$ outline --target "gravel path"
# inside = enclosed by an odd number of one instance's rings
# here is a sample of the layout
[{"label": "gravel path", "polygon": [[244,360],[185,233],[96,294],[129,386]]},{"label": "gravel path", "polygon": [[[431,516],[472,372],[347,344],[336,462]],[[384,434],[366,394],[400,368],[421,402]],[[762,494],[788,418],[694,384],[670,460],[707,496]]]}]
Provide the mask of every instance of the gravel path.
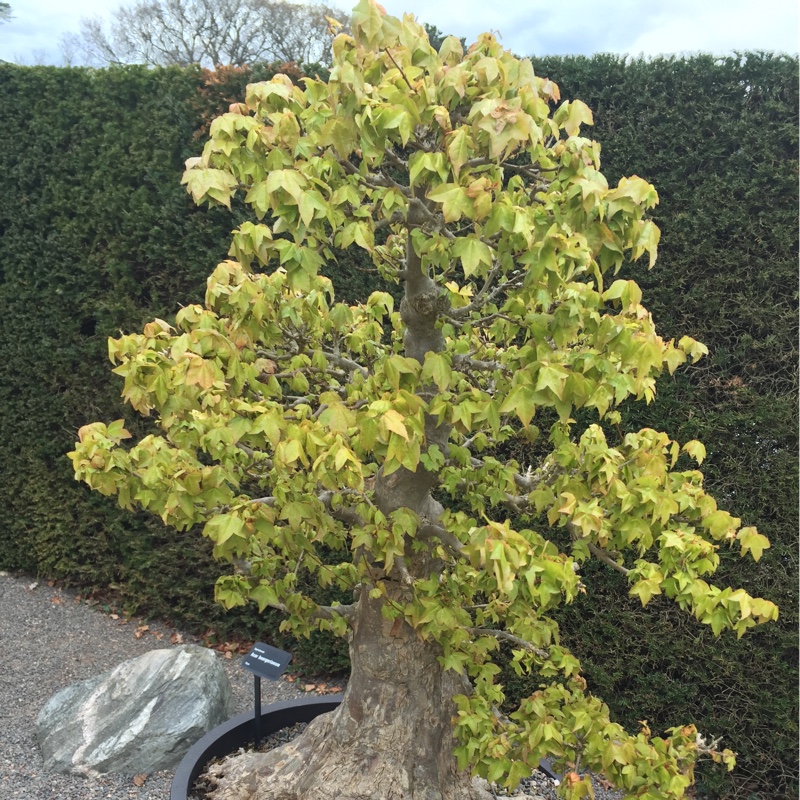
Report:
[{"label": "gravel path", "polygon": [[[170,640],[173,634],[180,634],[183,643],[200,643],[198,639],[153,622],[137,639],[138,620],[117,620],[77,600],[77,592],[49,586],[44,582],[0,572],[0,800],[164,800],[168,798],[172,772],[150,774],[139,788],[130,777],[108,775],[99,780],[44,772],[34,732],[35,721],[40,709],[53,694],[69,684],[95,676],[126,660],[156,649],[173,646]],[[241,655],[227,659],[219,655],[231,681],[236,714],[251,709],[253,700],[253,677],[239,666]],[[307,695],[290,682],[264,680],[262,684],[262,703]]]},{"label": "gravel path", "polygon": [[[138,619],[116,619],[81,601],[77,592],[52,586],[28,577],[11,575],[0,570],[0,800],[168,800],[172,772],[148,774],[140,787],[130,776],[110,774],[98,779],[44,772],[34,730],[36,717],[47,700],[61,688],[105,671],[124,661],[152,650],[184,643],[203,644],[199,639],[157,623],[142,624]],[[219,657],[231,681],[236,714],[252,709],[253,677],[240,667],[241,656]],[[299,685],[286,681],[262,681],[263,704],[308,695]],[[555,787],[541,772],[524,789],[543,800],[555,800]],[[620,796],[595,785],[596,799],[611,800]]]}]

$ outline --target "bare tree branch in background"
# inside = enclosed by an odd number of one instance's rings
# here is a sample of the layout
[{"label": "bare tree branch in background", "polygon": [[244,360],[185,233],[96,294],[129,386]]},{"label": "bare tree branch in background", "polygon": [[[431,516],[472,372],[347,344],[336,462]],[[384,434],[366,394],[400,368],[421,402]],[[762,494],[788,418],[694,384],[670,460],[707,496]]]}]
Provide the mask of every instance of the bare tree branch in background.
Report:
[{"label": "bare tree branch in background", "polygon": [[321,4],[308,5],[278,0],[141,0],[130,6],[117,8],[109,29],[100,17],[82,19],[80,34],[69,34],[62,38],[62,50],[79,50],[89,64],[142,63],[154,65],[187,65],[195,63],[205,66],[250,64],[258,62],[291,61],[298,63],[330,63],[332,35],[326,16],[346,20],[347,13]]}]

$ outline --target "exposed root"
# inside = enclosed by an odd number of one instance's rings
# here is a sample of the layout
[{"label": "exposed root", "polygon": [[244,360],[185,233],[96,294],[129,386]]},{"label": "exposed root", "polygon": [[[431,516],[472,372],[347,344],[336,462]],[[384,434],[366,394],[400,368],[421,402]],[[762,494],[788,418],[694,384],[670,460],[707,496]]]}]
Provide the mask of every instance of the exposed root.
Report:
[{"label": "exposed root", "polygon": [[331,733],[336,724],[337,711],[315,719],[300,737],[280,747],[265,753],[245,753],[232,756],[209,768],[207,776],[217,787],[208,795],[215,800],[492,800],[484,782],[454,771],[438,776],[440,780],[432,782],[429,764],[414,766],[402,757],[403,752],[382,747],[375,749],[355,742],[348,747]]}]

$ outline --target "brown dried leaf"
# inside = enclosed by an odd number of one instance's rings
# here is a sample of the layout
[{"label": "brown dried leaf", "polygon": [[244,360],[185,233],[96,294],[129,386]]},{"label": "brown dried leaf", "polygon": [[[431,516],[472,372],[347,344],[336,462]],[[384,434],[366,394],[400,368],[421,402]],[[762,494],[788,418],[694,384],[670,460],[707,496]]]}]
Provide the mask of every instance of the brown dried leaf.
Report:
[{"label": "brown dried leaf", "polygon": [[132,779],[133,784],[138,787],[141,787],[145,782],[148,776],[147,774],[136,774]]},{"label": "brown dried leaf", "polygon": [[183,638],[182,634],[178,633],[173,633],[170,638],[170,642],[175,645],[183,643]]},{"label": "brown dried leaf", "polygon": [[310,692],[315,690],[317,685],[313,684],[305,684],[304,687],[303,687],[305,691]]}]

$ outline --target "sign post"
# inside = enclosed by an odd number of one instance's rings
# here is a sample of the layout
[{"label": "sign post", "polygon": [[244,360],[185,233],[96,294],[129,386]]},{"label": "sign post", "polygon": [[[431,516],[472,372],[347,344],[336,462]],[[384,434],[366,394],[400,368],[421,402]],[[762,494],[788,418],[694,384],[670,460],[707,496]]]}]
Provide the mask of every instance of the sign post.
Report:
[{"label": "sign post", "polygon": [[291,654],[261,642],[257,642],[243,660],[242,667],[254,674],[254,737],[255,749],[259,746],[261,735],[261,678],[265,677],[272,680],[276,680],[283,674],[292,658]]}]

